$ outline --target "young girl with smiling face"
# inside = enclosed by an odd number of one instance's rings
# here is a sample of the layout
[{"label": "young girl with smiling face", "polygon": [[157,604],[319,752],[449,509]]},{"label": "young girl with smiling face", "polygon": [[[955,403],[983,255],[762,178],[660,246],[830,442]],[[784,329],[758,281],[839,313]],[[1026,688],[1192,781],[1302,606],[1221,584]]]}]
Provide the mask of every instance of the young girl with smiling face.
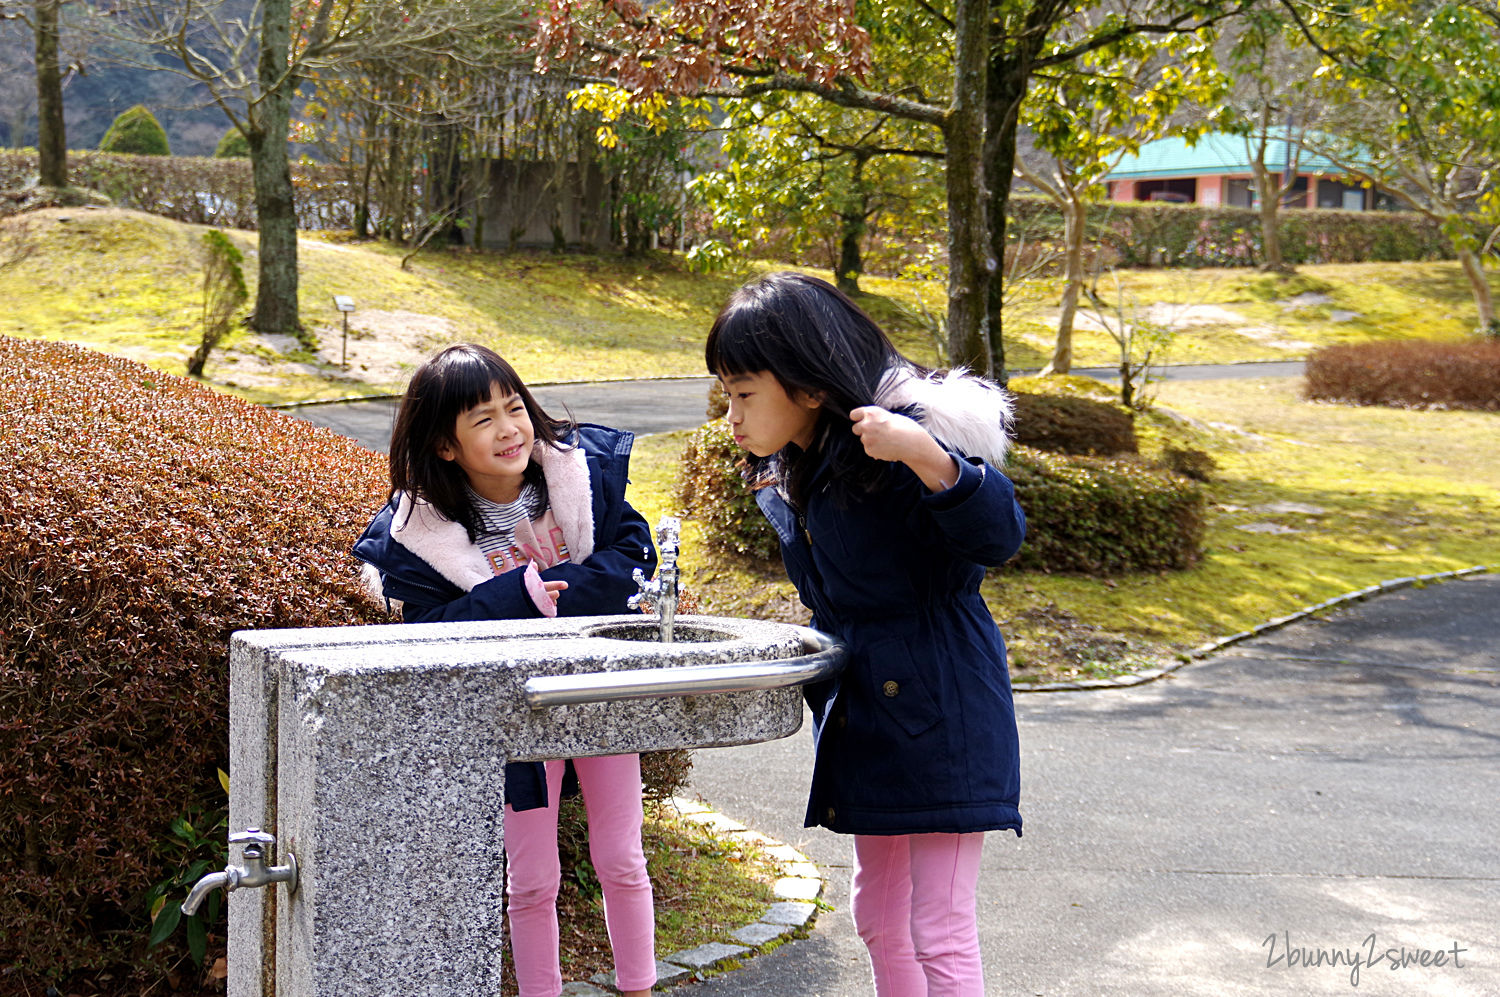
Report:
[{"label": "young girl with smiling face", "polygon": [[778,272],[736,291],[719,315],[705,344],[707,366],[729,393],[728,423],[737,443],[753,455],[757,502],[779,536],[783,560],[815,627],[841,638],[850,654],[841,676],[805,690],[813,714],[815,755],[805,824],[854,835],[852,914],[870,956],[879,997],[982,997],[984,990],[976,918],[977,883],[984,831],[1021,829],[1017,735],[1003,640],[978,589],[986,567],[1007,561],[1023,541],[1025,519],[1000,468],[1007,447],[1008,397],[997,385],[958,372],[939,376],[902,357],[871,319],[831,284],[805,275]]},{"label": "young girl with smiling face", "polygon": [[[390,445],[391,496],[354,547],[379,593],[399,606],[405,622],[514,619],[559,615],[609,615],[627,612],[626,600],[638,590],[630,575],[638,566],[650,574],[657,562],[647,523],[624,501],[632,433],[549,418],[506,361],[485,346],[461,345],[442,350],[414,374],[401,404]],[[587,808],[590,855],[601,884],[619,988],[630,997],[648,995],[655,981],[653,898],[641,842],[642,808],[638,754],[506,765],[505,846],[508,861],[507,894],[514,962],[521,997],[558,997],[562,990],[556,901],[560,878],[557,827],[558,804],[567,770],[575,774]]]}]

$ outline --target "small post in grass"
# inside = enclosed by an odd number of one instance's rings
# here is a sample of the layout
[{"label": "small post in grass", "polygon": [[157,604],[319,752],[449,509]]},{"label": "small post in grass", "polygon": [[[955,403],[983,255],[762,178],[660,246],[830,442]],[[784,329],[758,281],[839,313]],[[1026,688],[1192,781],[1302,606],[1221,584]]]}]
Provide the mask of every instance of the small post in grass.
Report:
[{"label": "small post in grass", "polygon": [[336,308],[343,314],[343,335],[341,353],[341,366],[347,369],[348,314],[355,309],[355,303],[352,297],[345,295],[335,295],[333,299]]}]

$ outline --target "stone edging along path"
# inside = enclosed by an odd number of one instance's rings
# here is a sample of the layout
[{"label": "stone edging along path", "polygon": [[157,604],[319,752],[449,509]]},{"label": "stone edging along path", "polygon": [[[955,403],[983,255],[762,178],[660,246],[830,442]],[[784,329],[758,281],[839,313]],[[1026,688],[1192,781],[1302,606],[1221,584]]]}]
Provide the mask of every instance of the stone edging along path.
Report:
[{"label": "stone edging along path", "polygon": [[1372,596],[1431,582],[1439,582],[1499,570],[1500,565],[1479,565],[1459,570],[1390,579],[1303,608],[1290,614],[1272,619],[1246,630],[1207,643],[1177,655],[1176,660],[1156,667],[1105,679],[1013,684],[1014,692],[1071,691],[1130,687],[1150,682],[1232,644],[1278,629],[1321,612],[1364,600]]},{"label": "stone edging along path", "polygon": [[[739,961],[769,950],[813,925],[818,909],[817,900],[826,884],[820,870],[803,853],[723,815],[701,803],[674,797],[671,805],[683,819],[697,823],[716,833],[755,845],[779,866],[782,874],[773,885],[775,900],[759,918],[727,934],[722,939],[657,958],[658,987],[702,979],[720,970],[736,968]],[[606,997],[615,992],[613,972],[597,974],[590,982],[566,983],[562,992],[565,997]]]}]

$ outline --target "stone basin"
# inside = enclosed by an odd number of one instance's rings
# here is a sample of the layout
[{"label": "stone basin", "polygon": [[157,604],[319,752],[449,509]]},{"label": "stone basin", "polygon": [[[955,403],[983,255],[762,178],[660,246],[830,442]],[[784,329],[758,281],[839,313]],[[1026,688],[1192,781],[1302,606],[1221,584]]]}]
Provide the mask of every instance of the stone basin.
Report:
[{"label": "stone basin", "polygon": [[655,619],[629,616],[240,632],[231,644],[231,831],[255,826],[275,833],[277,862],[293,853],[299,869],[299,888],[243,889],[229,893],[229,993],[234,997],[437,995],[460,997],[498,994],[503,930],[503,793],[506,762],[756,742],[792,735],[801,724],[801,684],[831,675],[843,653],[823,635],[797,626],[720,617],[678,616],[672,644],[658,643]]}]

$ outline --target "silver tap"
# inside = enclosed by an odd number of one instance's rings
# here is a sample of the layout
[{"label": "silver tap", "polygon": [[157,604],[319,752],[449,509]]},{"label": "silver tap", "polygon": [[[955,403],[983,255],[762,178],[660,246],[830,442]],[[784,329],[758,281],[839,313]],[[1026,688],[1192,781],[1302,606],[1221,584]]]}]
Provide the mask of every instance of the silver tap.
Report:
[{"label": "silver tap", "polygon": [[680,519],[672,516],[663,516],[657,526],[659,562],[654,578],[648,583],[641,568],[634,569],[631,576],[640,590],[626,601],[631,609],[639,609],[643,601],[650,602],[660,617],[660,642],[671,644],[679,591],[677,560],[680,543]]},{"label": "silver tap", "polygon": [[297,863],[294,855],[288,852],[286,865],[276,867],[274,854],[275,836],[252,826],[243,831],[231,833],[228,838],[229,845],[243,845],[243,866],[228,865],[223,871],[207,874],[194,885],[182,906],[183,915],[193,916],[213,889],[222,888],[227,892],[237,889],[262,887],[279,882],[287,883],[288,892],[296,892],[298,877]]}]

